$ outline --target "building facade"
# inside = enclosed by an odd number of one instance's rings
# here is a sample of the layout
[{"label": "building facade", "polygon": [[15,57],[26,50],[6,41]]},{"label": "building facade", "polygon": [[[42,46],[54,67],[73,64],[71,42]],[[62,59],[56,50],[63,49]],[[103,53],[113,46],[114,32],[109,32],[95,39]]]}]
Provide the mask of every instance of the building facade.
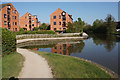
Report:
[{"label": "building facade", "polygon": [[33,15],[27,12],[28,13],[24,14],[21,18],[20,16],[20,28],[23,28],[25,30],[30,31],[34,30],[34,27],[39,27],[40,25],[40,21],[38,21],[38,19],[36,15]]},{"label": "building facade", "polygon": [[6,3],[8,4],[1,4],[0,13],[0,19],[1,17],[0,22],[0,27],[5,28],[12,31],[19,31],[19,14],[17,10],[15,8],[11,3]]},{"label": "building facade", "polygon": [[69,22],[73,23],[71,22],[73,22],[72,15],[70,15],[64,11],[59,8],[57,10],[50,15],[50,30],[55,31],[57,30],[62,32],[66,31],[68,23]]}]

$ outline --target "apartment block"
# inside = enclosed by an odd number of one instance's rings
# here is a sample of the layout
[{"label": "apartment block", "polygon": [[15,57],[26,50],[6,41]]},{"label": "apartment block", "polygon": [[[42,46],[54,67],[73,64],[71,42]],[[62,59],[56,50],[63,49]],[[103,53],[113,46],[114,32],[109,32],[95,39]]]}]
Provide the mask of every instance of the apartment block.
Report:
[{"label": "apartment block", "polygon": [[39,21],[38,20],[37,15],[33,15],[28,12],[21,17],[20,18],[20,28],[23,28],[25,30],[30,31],[34,30],[34,27],[39,27],[41,25]]},{"label": "apartment block", "polygon": [[0,22],[0,27],[5,28],[12,31],[19,31],[19,14],[17,10],[15,8],[11,3],[6,3],[8,4],[1,4],[0,7],[0,19],[1,17]]},{"label": "apartment block", "polygon": [[57,10],[50,15],[50,26],[51,24],[50,28],[52,31],[56,31],[57,30],[61,32],[62,32],[66,31],[68,23],[69,22],[73,23],[71,22],[73,22],[72,15],[70,15],[64,11],[59,8]]}]

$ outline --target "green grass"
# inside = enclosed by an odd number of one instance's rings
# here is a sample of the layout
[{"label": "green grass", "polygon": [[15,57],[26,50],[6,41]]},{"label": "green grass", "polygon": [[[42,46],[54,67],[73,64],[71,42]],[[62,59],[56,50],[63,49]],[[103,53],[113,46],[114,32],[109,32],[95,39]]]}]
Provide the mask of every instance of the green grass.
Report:
[{"label": "green grass", "polygon": [[77,58],[69,56],[65,56],[57,54],[49,53],[45,52],[33,51],[44,57],[48,62],[48,63],[50,66],[53,72],[55,78],[111,78],[111,76],[100,68],[93,64],[79,59],[80,58]]},{"label": "green grass", "polygon": [[18,77],[19,74],[23,66],[24,58],[22,55],[16,52],[13,53],[9,55],[4,56],[2,59],[2,78],[7,78],[14,77]]}]

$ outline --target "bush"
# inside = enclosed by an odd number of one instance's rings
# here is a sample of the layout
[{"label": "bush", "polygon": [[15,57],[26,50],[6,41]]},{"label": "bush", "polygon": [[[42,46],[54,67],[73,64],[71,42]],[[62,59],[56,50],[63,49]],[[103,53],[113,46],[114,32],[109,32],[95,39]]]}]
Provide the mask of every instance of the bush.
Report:
[{"label": "bush", "polygon": [[9,54],[16,51],[16,35],[10,31],[6,29],[2,29],[2,51],[3,55]]},{"label": "bush", "polygon": [[25,31],[13,32],[17,35],[26,34],[54,34],[56,33],[50,30],[46,30],[44,31]]},{"label": "bush", "polygon": [[24,31],[24,29],[22,28],[20,28],[20,31]]}]

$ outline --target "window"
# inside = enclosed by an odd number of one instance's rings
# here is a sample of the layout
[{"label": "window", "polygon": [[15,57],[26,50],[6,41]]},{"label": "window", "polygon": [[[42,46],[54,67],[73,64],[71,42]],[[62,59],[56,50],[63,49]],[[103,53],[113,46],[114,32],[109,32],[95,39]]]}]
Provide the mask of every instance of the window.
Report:
[{"label": "window", "polygon": [[61,21],[59,21],[59,25],[61,25]]},{"label": "window", "polygon": [[4,16],[5,19],[7,17],[5,13]]},{"label": "window", "polygon": [[7,21],[4,21],[4,25],[7,25]]},{"label": "window", "polygon": [[24,21],[27,22],[27,20]]},{"label": "window", "polygon": [[56,16],[53,16],[53,19],[56,19]]},{"label": "window", "polygon": [[58,29],[61,30],[61,28]]},{"label": "window", "polygon": [[67,17],[63,16],[63,20],[66,20],[66,18]]},{"label": "window", "polygon": [[15,15],[17,13],[16,9],[15,11]]},{"label": "window", "polygon": [[14,10],[12,10],[12,13],[14,13]]},{"label": "window", "polygon": [[15,22],[15,25],[17,25],[17,22]]},{"label": "window", "polygon": [[63,49],[61,47],[60,45],[60,49]]},{"label": "window", "polygon": [[54,49],[57,49],[57,46],[55,46]]},{"label": "window", "polygon": [[34,20],[31,21],[34,22]]},{"label": "window", "polygon": [[11,17],[14,19],[14,16]]},{"label": "window", "polygon": [[13,30],[14,32],[14,27]]},{"label": "window", "polygon": [[7,13],[10,14],[10,10],[7,10]]},{"label": "window", "polygon": [[56,31],[56,28],[54,28],[54,31]]},{"label": "window", "polygon": [[27,23],[25,26],[27,27]]},{"label": "window", "polygon": [[59,15],[59,19],[61,19],[61,15]]},{"label": "window", "polygon": [[25,16],[25,20],[27,17],[28,16]]},{"label": "window", "polygon": [[56,25],[56,22],[54,22],[54,25]]},{"label": "window", "polygon": [[34,26],[34,24],[31,25]]},{"label": "window", "polygon": [[17,31],[17,28],[15,28],[15,31]]},{"label": "window", "polygon": [[67,23],[63,22],[63,26],[66,26],[66,24]]},{"label": "window", "polygon": [[61,51],[60,54],[62,54]]},{"label": "window", "polygon": [[16,15],[15,18],[16,19],[17,19]]},{"label": "window", "polygon": [[56,51],[55,53],[57,53]]},{"label": "window", "polygon": [[14,26],[14,21],[13,24]]},{"label": "window", "polygon": [[7,21],[4,21],[4,25],[7,25]]}]

